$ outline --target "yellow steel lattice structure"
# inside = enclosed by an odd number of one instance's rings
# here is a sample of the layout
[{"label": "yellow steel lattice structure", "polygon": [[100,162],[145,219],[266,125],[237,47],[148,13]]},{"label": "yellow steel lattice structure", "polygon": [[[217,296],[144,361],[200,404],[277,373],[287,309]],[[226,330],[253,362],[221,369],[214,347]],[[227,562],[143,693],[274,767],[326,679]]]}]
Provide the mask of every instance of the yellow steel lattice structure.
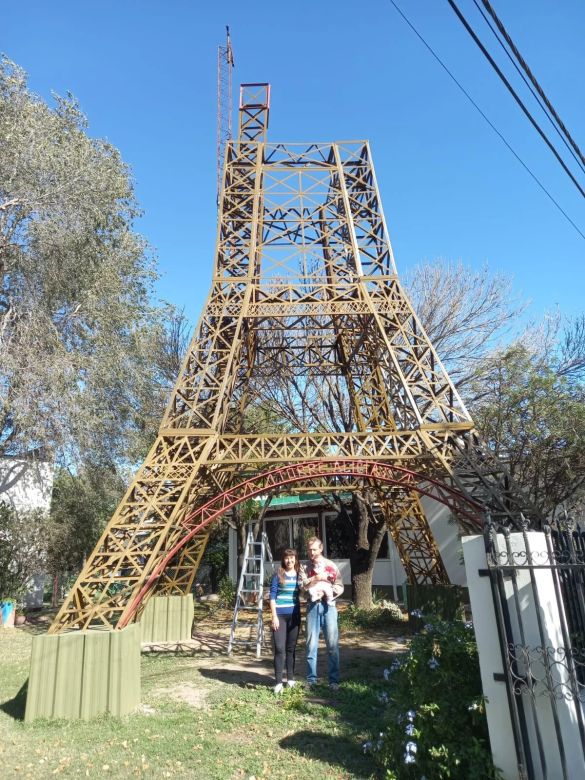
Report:
[{"label": "yellow steel lattice structure", "polygon": [[[51,630],[125,626],[136,615],[150,592],[188,593],[207,541],[209,522],[245,498],[285,484],[288,490],[351,490],[373,485],[411,582],[445,582],[448,578],[420,501],[420,491],[445,502],[465,527],[487,511],[513,520],[524,508],[500,464],[481,446],[469,414],[419,322],[397,276],[368,142],[283,144],[267,142],[270,86],[256,83],[241,88],[238,140],[227,144],[218,222],[217,247],[211,289],[153,446],[52,625]],[[351,424],[341,432],[324,427],[258,434],[245,430],[246,409],[258,396],[258,388],[284,371],[293,372],[299,385],[332,378],[343,386],[351,412]]]}]

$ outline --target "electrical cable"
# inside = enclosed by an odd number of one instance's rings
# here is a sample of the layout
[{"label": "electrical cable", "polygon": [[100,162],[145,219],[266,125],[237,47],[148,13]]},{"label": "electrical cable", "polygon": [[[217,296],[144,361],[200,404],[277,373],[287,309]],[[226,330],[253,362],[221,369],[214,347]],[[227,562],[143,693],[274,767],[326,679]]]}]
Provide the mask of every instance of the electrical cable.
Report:
[{"label": "electrical cable", "polygon": [[[486,14],[479,4],[480,1],[485,4],[488,0],[472,0],[492,32],[497,41],[528,89],[531,93],[539,105],[547,119],[579,167],[585,174],[585,160],[582,156],[578,147],[568,133],[565,127],[548,100],[542,91],[534,87],[521,68],[506,47],[499,34]],[[513,52],[517,52],[512,41]],[[556,124],[559,123],[560,127]]]},{"label": "electrical cable", "polygon": [[550,112],[558,124],[559,127],[583,164],[585,164],[585,158],[574,140],[552,105],[524,59],[515,45],[511,37],[488,0],[480,0],[490,15],[518,61]]},{"label": "electrical cable", "polygon": [[555,199],[538,178],[516,152],[503,135],[498,130],[449,69],[442,61],[438,55],[418,31],[394,0],[388,0],[407,24],[423,44],[445,71],[482,117],[526,171],[581,237],[585,240],[585,235]]},{"label": "electrical cable", "polygon": [[488,60],[515,100],[521,109],[553,154],[581,194],[585,199],[585,191],[581,186],[564,161],[525,105],[497,64],[491,56],[467,21],[454,1],[455,0],[446,0],[474,41]]}]

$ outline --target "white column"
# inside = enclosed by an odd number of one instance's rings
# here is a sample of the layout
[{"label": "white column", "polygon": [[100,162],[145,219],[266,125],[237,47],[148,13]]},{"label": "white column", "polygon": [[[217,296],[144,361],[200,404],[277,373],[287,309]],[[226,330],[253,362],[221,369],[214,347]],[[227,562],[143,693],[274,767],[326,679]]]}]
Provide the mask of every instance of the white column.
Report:
[{"label": "white column", "polygon": [[228,576],[237,585],[238,578],[237,577],[237,534],[235,529],[230,526],[228,529]]},{"label": "white column", "polygon": [[487,699],[486,710],[491,747],[494,763],[501,769],[506,780],[518,780],[516,754],[505,684],[494,680],[494,673],[503,673],[502,659],[489,577],[479,577],[479,570],[487,568],[487,563],[483,536],[469,536],[462,539],[464,558],[476,639],[478,645],[480,668],[483,692]]},{"label": "white column", "polygon": [[[553,705],[548,688],[553,686],[568,778],[585,778],[585,764],[578,725],[576,707],[582,706],[570,698],[569,673],[564,656],[564,641],[561,629],[561,606],[557,601],[552,572],[547,566],[550,562],[544,533],[528,532],[526,545],[522,533],[510,534],[511,559],[502,561],[516,567],[531,562],[544,567],[534,569],[534,589],[528,568],[516,568],[517,599],[515,598],[512,577],[504,578],[505,597],[511,621],[514,644],[520,646],[517,653],[519,674],[525,672],[523,658],[528,658],[534,679],[534,709],[528,697],[525,704],[529,747],[536,779],[557,780],[563,777],[560,751],[553,716]],[[479,577],[478,570],[487,568],[483,537],[465,537],[463,545],[484,692],[489,701],[486,707],[494,761],[504,772],[505,779],[516,780],[517,772],[510,759],[515,756],[505,684],[493,681],[493,672],[503,672],[489,577]],[[546,763],[546,772],[540,761],[535,728],[536,719],[540,731]],[[546,672],[542,657],[545,653],[550,660],[550,683],[546,684]],[[497,542],[499,551],[506,550],[504,537],[498,534]],[[542,638],[539,630],[538,615],[542,625]],[[519,627],[523,628],[524,642]]]}]

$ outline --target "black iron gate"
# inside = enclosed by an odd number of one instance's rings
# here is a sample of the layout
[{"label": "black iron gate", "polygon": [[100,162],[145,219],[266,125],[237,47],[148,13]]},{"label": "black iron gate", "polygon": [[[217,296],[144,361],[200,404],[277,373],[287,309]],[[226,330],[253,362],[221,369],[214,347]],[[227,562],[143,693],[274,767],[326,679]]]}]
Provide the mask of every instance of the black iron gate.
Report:
[{"label": "black iron gate", "polygon": [[[577,780],[574,768],[576,762],[575,745],[585,767],[585,721],[583,711],[585,699],[585,533],[577,526],[556,522],[544,529],[544,543],[526,530],[512,536],[509,530],[489,523],[485,531],[487,570],[481,573],[490,577],[496,620],[502,652],[503,674],[494,676],[506,685],[520,778],[530,780],[538,778]],[[546,603],[542,603],[543,592],[548,594]]]}]

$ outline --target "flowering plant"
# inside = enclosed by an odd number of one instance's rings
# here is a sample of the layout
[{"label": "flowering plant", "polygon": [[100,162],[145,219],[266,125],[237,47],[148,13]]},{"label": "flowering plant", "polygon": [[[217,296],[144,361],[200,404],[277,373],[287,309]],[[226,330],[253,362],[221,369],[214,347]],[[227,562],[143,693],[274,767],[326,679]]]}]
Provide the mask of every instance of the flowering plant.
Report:
[{"label": "flowering plant", "polygon": [[471,624],[440,621],[424,616],[425,627],[412,641],[409,654],[386,670],[383,676],[388,686],[387,727],[376,754],[386,771],[386,780],[442,780],[446,778],[485,780],[497,780],[502,774],[493,765],[489,743],[476,642]]}]

